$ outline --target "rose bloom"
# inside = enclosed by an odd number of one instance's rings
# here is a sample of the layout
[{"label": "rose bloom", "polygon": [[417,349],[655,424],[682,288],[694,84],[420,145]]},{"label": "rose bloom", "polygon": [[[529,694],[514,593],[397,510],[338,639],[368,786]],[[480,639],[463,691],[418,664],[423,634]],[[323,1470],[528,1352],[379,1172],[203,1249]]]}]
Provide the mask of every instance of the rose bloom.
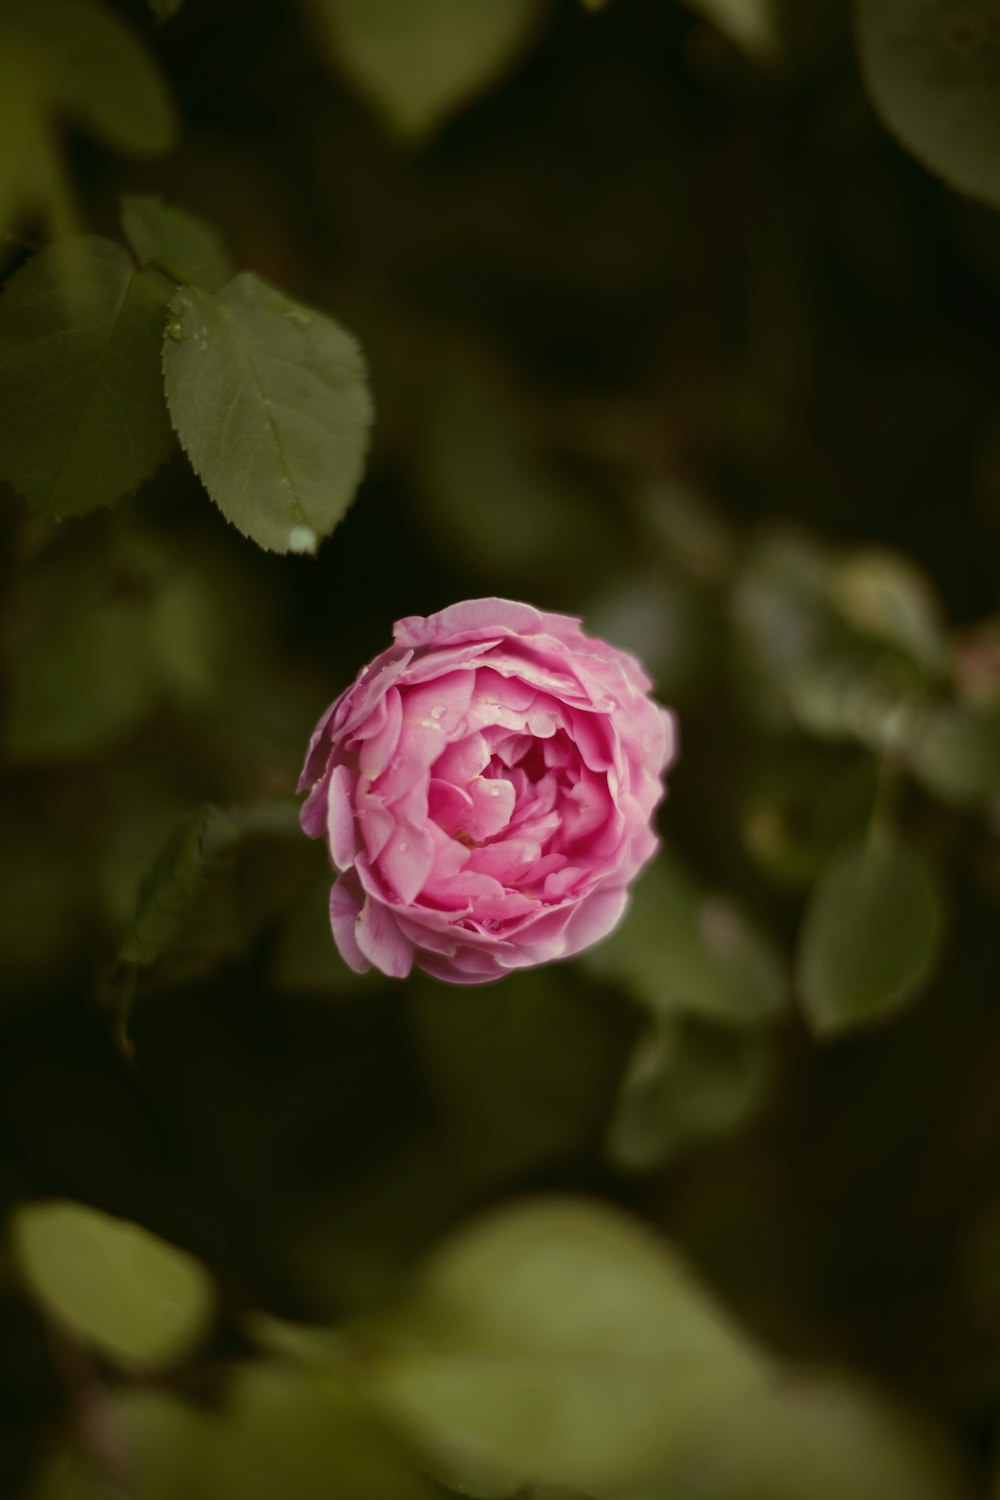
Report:
[{"label": "rose bloom", "polygon": [[673,718],[647,695],[651,685],[634,657],[584,633],[578,620],[498,598],[461,602],[428,617],[407,617],[395,625],[393,646],[374,660],[324,713],[310,742],[299,790],[309,792],[300,817],[305,833],[325,840],[338,875],[329,899],[332,933],[343,959],[360,973],[372,965],[389,976],[405,977],[413,964],[443,980],[472,985],[498,979],[509,971],[576,954],[610,933],[625,909],[628,884],[658,847],[649,820],[663,793],[662,774],[674,754]]}]

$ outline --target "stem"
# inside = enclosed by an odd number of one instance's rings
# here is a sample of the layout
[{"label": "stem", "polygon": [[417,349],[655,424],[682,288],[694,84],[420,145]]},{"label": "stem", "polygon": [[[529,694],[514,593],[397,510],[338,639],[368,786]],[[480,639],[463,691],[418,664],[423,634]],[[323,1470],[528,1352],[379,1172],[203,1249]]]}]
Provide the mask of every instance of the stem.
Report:
[{"label": "stem", "polygon": [[883,847],[888,843],[895,829],[902,782],[901,770],[898,762],[891,752],[885,752],[879,761],[874,801],[868,831],[868,851]]}]

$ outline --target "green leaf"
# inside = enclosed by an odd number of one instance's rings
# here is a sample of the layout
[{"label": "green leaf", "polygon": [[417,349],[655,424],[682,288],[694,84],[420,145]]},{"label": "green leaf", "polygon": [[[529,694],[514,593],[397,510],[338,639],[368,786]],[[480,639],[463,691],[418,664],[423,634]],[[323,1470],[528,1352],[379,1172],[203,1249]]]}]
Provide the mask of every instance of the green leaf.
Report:
[{"label": "green leaf", "polygon": [[10,1230],[13,1259],[31,1292],[53,1316],[105,1354],[153,1369],[169,1366],[188,1354],[204,1335],[213,1313],[214,1295],[209,1275],[194,1258],[136,1225],[78,1203],[60,1200],[20,1206],[14,1213]]},{"label": "green leaf", "polygon": [[155,706],[161,689],[153,666],[146,613],[138,602],[122,600],[58,617],[35,639],[19,647],[12,660],[9,704],[4,738],[8,754],[16,761],[61,760],[94,755],[122,740],[139,727]]},{"label": "green leaf", "polygon": [[174,297],[162,355],[170,413],[181,443],[215,503],[233,525],[264,548],[279,552],[311,552],[345,514],[361,477],[372,413],[363,360],[356,342],[333,321],[302,306],[250,273],[243,273],[213,295],[193,287],[181,288]]},{"label": "green leaf", "polygon": [[69,191],[44,103],[38,98],[30,62],[4,32],[0,14],[0,140],[17,143],[17,148],[0,151],[0,234],[15,229],[30,215],[40,215],[54,236],[72,232],[74,215]]},{"label": "green leaf", "polygon": [[917,995],[930,976],[940,949],[944,930],[944,895],[936,874],[923,853],[894,835],[873,838],[857,837],[844,844],[825,865],[809,897],[799,938],[797,957],[797,985],[800,1001],[813,1028],[822,1036],[873,1024],[894,1014]]},{"label": "green leaf", "polygon": [[857,31],[861,62],[872,99],[889,130],[926,166],[960,191],[1000,205],[1000,13],[992,0],[857,0]]},{"label": "green leaf", "polygon": [[792,1372],[772,1387],[752,1393],[742,1408],[661,1483],[633,1500],[905,1500],[973,1500],[969,1481],[947,1437],[922,1413],[912,1412],[864,1384],[832,1372]]},{"label": "green leaf", "polygon": [[241,1371],[225,1405],[210,1470],[215,1496],[232,1496],[244,1500],[272,1500],[281,1495],[309,1500],[390,1500],[432,1500],[433,1488],[409,1463],[398,1441],[337,1377],[317,1370],[276,1363],[251,1365]]},{"label": "green leaf", "polygon": [[171,435],[161,391],[159,348],[172,289],[165,277],[153,270],[137,270],[124,248],[110,241],[91,237],[43,250],[11,278],[0,300],[0,403],[5,417],[0,428],[0,470],[41,514],[57,518],[80,515],[132,493],[161,464],[171,448]]},{"label": "green leaf", "polygon": [[858,632],[897,648],[931,675],[942,675],[948,667],[949,646],[944,629],[938,600],[928,579],[909,557],[884,549],[865,549],[850,553],[835,570],[831,584],[833,600],[846,621]]},{"label": "green leaf", "polygon": [[212,884],[229,865],[236,847],[237,832],[230,820],[217,808],[208,804],[171,839],[153,868],[142,890],[135,919],[119,950],[120,960],[146,966],[154,963],[182,934],[199,910]]},{"label": "green leaf", "polygon": [[607,1151],[612,1162],[629,1171],[646,1171],[659,1166],[693,1143],[730,1134],[748,1120],[762,1103],[771,1074],[769,1053],[758,1035],[721,1028],[692,1017],[651,1028],[639,1041],[628,1066],[608,1132]]},{"label": "green leaf", "polygon": [[1000,714],[997,710],[980,712],[957,705],[941,704],[930,710],[919,721],[912,739],[911,763],[914,774],[934,795],[957,805],[974,805],[1000,796]]},{"label": "green leaf", "polygon": [[108,145],[124,153],[144,157],[160,155],[174,147],[178,133],[178,118],[160,69],[145,46],[113,10],[96,0],[47,0],[43,6],[32,0],[13,0],[3,18],[4,31],[9,27],[12,44],[25,54],[25,64],[35,77],[38,93],[53,111],[67,114]]},{"label": "green leaf", "polygon": [[497,1484],[506,1479],[589,1487],[638,1484],[685,1448],[712,1419],[755,1387],[765,1373],[756,1355],[668,1250],[632,1221],[595,1203],[568,1199],[536,1200],[496,1211],[452,1239],[434,1254],[398,1331],[397,1345],[371,1351],[371,1388],[386,1409],[426,1446],[435,1462],[460,1473],[468,1466]]},{"label": "green leaf", "polygon": [[789,674],[785,684],[787,698],[799,726],[812,735],[833,741],[852,739],[880,753],[902,754],[909,740],[925,693],[924,677],[907,656],[849,637],[832,640],[806,657],[797,669]]},{"label": "green leaf", "polygon": [[176,280],[195,285],[207,291],[214,291],[233,276],[235,269],[220,237],[213,227],[188,211],[169,204],[154,196],[128,195],[122,198],[121,216],[124,233],[137,259],[142,265],[153,264],[166,271]]},{"label": "green leaf", "polygon": [[[128,1474],[128,1500],[220,1500],[212,1490],[209,1468],[218,1425],[209,1413],[176,1396],[162,1391],[132,1386],[101,1392],[90,1415],[114,1436],[116,1455]],[[68,1441],[46,1454],[29,1493],[30,1500],[109,1500],[109,1476],[106,1467],[99,1467],[100,1457],[80,1441]]]},{"label": "green leaf", "polygon": [[662,853],[634,888],[631,910],[613,936],[587,957],[588,967],[629,987],[637,1000],[655,1014],[670,1017],[687,1012],[738,1027],[764,1024],[781,1012],[787,1000],[787,982],[777,947],[742,912],[728,896],[706,892],[669,856]]},{"label": "green leaf", "polygon": [[527,44],[541,15],[541,0],[506,0],[501,4],[470,3],[466,0],[313,0],[318,20],[328,38],[334,60],[378,109],[386,124],[403,136],[424,136],[500,78]]},{"label": "green leaf", "polygon": [[[239,1370],[222,1403],[206,1410],[159,1391],[128,1388],[105,1395],[95,1415],[114,1438],[114,1457],[127,1480],[128,1500],[271,1500],[284,1494],[291,1500],[431,1500],[439,1493],[416,1471],[394,1435],[331,1373],[280,1362],[255,1363]],[[105,1500],[110,1495],[108,1465],[99,1474],[93,1453],[78,1443],[61,1447],[46,1461],[31,1493],[31,1500]]]}]

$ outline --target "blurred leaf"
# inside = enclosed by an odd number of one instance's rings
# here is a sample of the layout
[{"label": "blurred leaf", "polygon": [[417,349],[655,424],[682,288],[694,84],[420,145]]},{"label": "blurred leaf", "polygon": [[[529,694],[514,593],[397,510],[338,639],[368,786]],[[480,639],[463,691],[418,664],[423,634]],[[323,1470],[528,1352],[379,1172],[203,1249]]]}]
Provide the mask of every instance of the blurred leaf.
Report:
[{"label": "blurred leaf", "polygon": [[541,0],[504,0],[504,4],[471,4],[466,0],[313,0],[318,19],[328,38],[333,58],[379,111],[386,123],[402,136],[424,136],[500,78],[529,41],[541,13]]},{"label": "blurred leaf", "polygon": [[286,1362],[248,1364],[238,1372],[221,1410],[205,1410],[158,1391],[128,1389],[109,1397],[102,1418],[113,1435],[122,1476],[96,1473],[93,1461],[74,1444],[51,1456],[32,1492],[31,1500],[103,1500],[123,1483],[131,1500],[273,1500],[283,1494],[291,1500],[431,1500],[436,1491],[416,1472],[394,1438],[339,1380],[320,1370],[301,1369]]},{"label": "blurred leaf", "polygon": [[233,276],[235,269],[219,235],[212,226],[188,211],[169,204],[154,196],[126,195],[121,202],[122,226],[127,239],[140,265],[154,263],[176,280],[195,285],[207,291],[214,291]]},{"label": "blurred leaf", "polygon": [[[44,101],[39,98],[30,57],[26,58],[12,36],[5,35],[0,13],[0,136],[7,145],[0,155],[0,236],[32,215],[40,215],[53,235],[67,235],[76,226],[70,194]],[[0,237],[0,256],[4,253],[3,241]]]},{"label": "blurred leaf", "polygon": [[727,895],[707,893],[667,854],[661,854],[636,884],[626,918],[610,939],[592,952],[586,961],[595,971],[628,986],[637,1001],[657,1015],[669,1017],[689,1013],[734,1026],[756,1026],[772,1020],[786,1005],[787,982],[777,947],[756,928]]},{"label": "blurred leaf", "polygon": [[178,832],[161,855],[144,885],[135,919],[119,950],[121,960],[142,965],[153,964],[181,934],[200,908],[208,889],[230,862],[235,850],[237,834],[232,822],[217,808],[207,805]]},{"label": "blurred leaf", "polygon": [[216,1428],[212,1416],[172,1394],[138,1387],[126,1387],[102,1397],[98,1415],[114,1449],[113,1467],[122,1469],[125,1475],[109,1474],[106,1467],[98,1470],[93,1453],[80,1442],[68,1442],[46,1455],[30,1492],[30,1500],[106,1500],[118,1488],[118,1481],[124,1476],[130,1500],[220,1500],[207,1469]]},{"label": "blurred leaf", "polygon": [[224,620],[220,619],[220,602],[210,589],[208,580],[195,569],[181,566],[158,593],[151,612],[150,627],[151,645],[164,680],[184,701],[206,702],[220,685],[225,661],[226,632]]},{"label": "blurred leaf", "polygon": [[778,43],[774,11],[774,0],[686,0],[687,4],[702,14],[754,58],[767,61],[775,55]]},{"label": "blurred leaf", "polygon": [[626,1071],[614,1115],[609,1126],[606,1148],[612,1163],[628,1171],[646,1171],[659,1166],[693,1143],[727,1135],[745,1123],[762,1103],[771,1076],[770,1055],[759,1036],[710,1024],[695,1018],[683,1018],[649,1029],[638,1043]]},{"label": "blurred leaf", "polygon": [[922,852],[894,835],[853,837],[825,865],[809,897],[799,937],[797,957],[797,985],[800,1001],[813,1028],[821,1035],[831,1035],[887,1019],[916,996],[930,976],[941,947],[944,925],[944,894],[934,870]]},{"label": "blurred leaf", "polygon": [[170,283],[155,270],[137,270],[125,250],[111,241],[91,237],[43,250],[11,278],[0,300],[0,404],[5,412],[0,434],[0,470],[41,513],[58,518],[80,515],[132,493],[159,466],[170,450],[171,434],[162,398],[159,349],[171,291]]},{"label": "blurred leaf", "polygon": [[923,573],[905,556],[888,551],[861,550],[850,553],[837,568],[832,581],[833,598],[845,619],[857,630],[898,648],[931,674],[942,674],[948,664],[948,645],[935,593]]},{"label": "blurred leaf", "polygon": [[1000,64],[1000,18],[991,0],[857,0],[857,33],[862,66],[873,101],[888,128],[921,162],[960,191],[1000,205],[1000,92],[996,86]]},{"label": "blurred leaf", "polygon": [[376,1397],[444,1466],[472,1464],[496,1482],[520,1479],[581,1487],[637,1484],[690,1444],[712,1419],[755,1387],[765,1374],[757,1357],[666,1248],[637,1225],[607,1208],[581,1200],[537,1200],[501,1209],[458,1234],[433,1255],[398,1333],[398,1345],[373,1352],[370,1377]]},{"label": "blurred leaf", "polygon": [[955,705],[942,704],[929,711],[919,720],[913,737],[911,760],[913,772],[929,791],[947,801],[962,805],[970,805],[1000,797],[1000,712],[980,713]]},{"label": "blurred leaf", "polygon": [[281,1494],[300,1500],[425,1500],[430,1500],[434,1490],[408,1462],[405,1454],[379,1421],[337,1378],[323,1372],[280,1363],[245,1366],[238,1376],[224,1409],[210,1471],[214,1495],[236,1497],[240,1500],[273,1500]]},{"label": "blurred leaf", "polygon": [[157,20],[161,23],[172,18],[179,13],[185,0],[149,0],[150,7]]},{"label": "blurred leaf", "polygon": [[214,1295],[209,1275],[189,1254],[159,1239],[135,1223],[115,1218],[82,1204],[60,1200],[19,1206],[10,1225],[11,1248],[18,1268],[31,1291],[54,1317],[106,1354],[153,1370],[182,1359],[203,1337],[212,1315]]},{"label": "blurred leaf", "polygon": [[421,985],[412,997],[411,1012],[421,1061],[442,1113],[444,1149],[455,1155],[466,1177],[492,1179],[536,1167],[582,1147],[600,1126],[615,1073],[616,1037],[590,1000],[551,971],[511,976],[485,994],[480,1005],[468,1006],[452,986]]},{"label": "blurred leaf", "polygon": [[837,740],[853,739],[878,753],[901,754],[909,743],[925,693],[924,679],[912,662],[900,653],[849,638],[833,639],[807,655],[786,680],[787,698],[799,727],[822,739]]},{"label": "blurred leaf", "polygon": [[168,404],[181,443],[214,502],[233,525],[265,549],[281,552],[312,552],[347,511],[361,476],[372,412],[363,361],[356,342],[329,319],[302,306],[248,272],[234,278],[214,296],[193,287],[180,288],[173,299],[163,354]]},{"label": "blurred leaf", "polygon": [[860,752],[834,751],[796,738],[786,745],[767,740],[762,749],[760,766],[754,775],[742,805],[740,818],[743,843],[756,862],[771,878],[793,886],[810,884],[827,858],[850,832],[869,819],[875,799],[877,775],[873,757]]},{"label": "blurred leaf", "polygon": [[643,1494],[640,1500],[972,1500],[972,1489],[946,1437],[924,1414],[915,1413],[842,1374],[791,1372],[772,1387],[755,1391],[717,1434],[663,1482]]},{"label": "blurred leaf", "polygon": [[751,550],[735,583],[730,603],[735,635],[733,646],[737,685],[754,717],[784,726],[790,716],[787,700],[787,682],[824,640],[829,610],[829,590],[834,564],[830,549],[794,533],[765,534]]},{"label": "blurred leaf", "polygon": [[159,697],[159,682],[152,668],[147,616],[140,604],[124,600],[56,618],[39,636],[27,642],[14,658],[5,738],[8,754],[16,761],[61,760],[94,755],[124,739],[146,719]]},{"label": "blurred leaf", "polygon": [[159,69],[145,46],[113,10],[96,0],[46,0],[42,6],[32,0],[7,0],[1,24],[10,30],[11,44],[27,51],[26,66],[32,71],[38,91],[51,109],[71,116],[105,143],[125,153],[143,157],[159,155],[171,149],[178,135],[178,122],[174,106]]}]

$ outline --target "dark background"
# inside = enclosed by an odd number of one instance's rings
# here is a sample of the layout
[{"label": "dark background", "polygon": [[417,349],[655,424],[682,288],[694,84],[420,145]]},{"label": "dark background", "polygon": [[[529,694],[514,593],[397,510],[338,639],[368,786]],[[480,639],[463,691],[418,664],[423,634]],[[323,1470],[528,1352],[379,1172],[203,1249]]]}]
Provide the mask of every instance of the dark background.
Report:
[{"label": "dark background", "polygon": [[[93,685],[66,663],[46,679],[59,704],[55,752],[10,729],[2,814],[0,1195],[7,1206],[55,1193],[135,1219],[204,1258],[221,1278],[227,1311],[205,1363],[241,1353],[243,1308],[323,1322],[383,1305],[428,1243],[480,1206],[529,1190],[571,1188],[626,1206],[674,1238],[733,1312],[781,1358],[841,1364],[920,1402],[987,1473],[1000,1403],[1000,1151],[997,795],[950,799],[903,773],[896,815],[939,869],[948,907],[946,951],[908,1013],[842,1038],[816,1039],[805,1022],[793,978],[796,935],[810,884],[828,850],[870,816],[879,745],[763,712],[784,671],[763,643],[750,670],[737,601],[778,529],[791,527],[836,564],[865,548],[891,547],[926,574],[955,661],[986,661],[987,694],[1000,701],[1000,669],[971,632],[996,609],[1000,545],[1000,231],[994,211],[956,197],[895,145],[865,98],[844,5],[788,3],[781,62],[758,67],[707,22],[668,0],[615,0],[598,14],[559,0],[505,76],[422,142],[399,142],[330,60],[298,6],[191,0],[152,41],[185,121],[182,145],[162,162],[134,166],[67,135],[82,225],[113,236],[122,191],[156,192],[213,220],[245,265],[350,327],[366,352],[377,417],[366,476],[350,513],[314,559],[265,556],[224,523],[178,452],[133,501],[57,528],[5,491],[1,511],[7,703],[16,703],[37,641],[101,597],[130,603],[151,626],[163,676],[95,735],[73,728]],[[477,991],[351,977],[327,944],[324,853],[296,835],[289,803],[311,724],[404,615],[494,592],[571,613],[642,655],[681,725],[682,753],[660,821],[666,848],[703,891],[725,891],[768,934],[791,981],[786,1003],[754,1038],[768,1071],[751,1104],[675,1121],[640,1172],[608,1148],[623,1071],[650,1007],[625,962],[584,960]],[[114,957],[148,870],[179,821],[204,803],[273,810],[242,836],[237,859],[170,953],[137,980],[127,1058],[115,1033],[123,982]],[[14,1495],[68,1404],[37,1318],[9,1274],[0,1279],[0,1473]],[[784,809],[777,844],[756,844],[747,809],[765,790]]]}]

